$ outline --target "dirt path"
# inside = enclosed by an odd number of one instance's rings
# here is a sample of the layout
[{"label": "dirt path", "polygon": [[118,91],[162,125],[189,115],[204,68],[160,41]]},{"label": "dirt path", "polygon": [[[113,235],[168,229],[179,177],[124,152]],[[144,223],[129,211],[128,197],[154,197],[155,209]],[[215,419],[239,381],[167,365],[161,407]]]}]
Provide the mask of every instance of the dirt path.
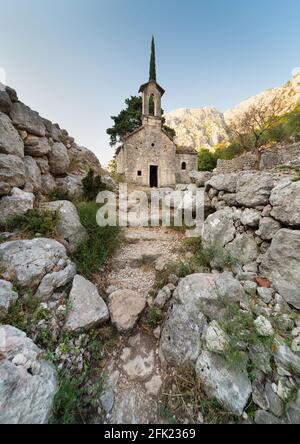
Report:
[{"label": "dirt path", "polygon": [[[143,323],[139,322],[133,331],[121,341],[122,345],[114,352],[106,367],[105,372],[108,377],[102,399],[102,405],[106,412],[106,422],[112,424],[125,424],[158,423],[163,421],[159,417],[159,393],[164,377],[164,372],[161,367],[158,352],[158,340],[150,329],[143,328]],[[157,270],[161,271],[166,264],[178,260],[178,252],[181,236],[173,230],[168,230],[164,228],[140,228],[126,228],[124,245],[112,260],[112,269],[107,278],[107,284],[120,289],[127,289],[137,291],[142,295],[146,295],[149,305],[152,300],[151,291],[154,287]]]}]

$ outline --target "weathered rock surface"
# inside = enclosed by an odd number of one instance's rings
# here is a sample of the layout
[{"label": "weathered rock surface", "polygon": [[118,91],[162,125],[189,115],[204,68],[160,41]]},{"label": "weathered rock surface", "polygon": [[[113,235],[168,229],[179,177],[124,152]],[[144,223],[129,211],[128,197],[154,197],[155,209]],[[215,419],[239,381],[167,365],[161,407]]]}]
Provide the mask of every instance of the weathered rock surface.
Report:
[{"label": "weathered rock surface", "polygon": [[80,244],[87,238],[87,233],[85,229],[82,225],[78,214],[75,206],[72,202],[68,201],[55,201],[47,204],[46,203],[46,207],[49,211],[58,213],[59,218],[57,226],[58,234],[61,236],[69,243],[70,251],[75,251]]},{"label": "weathered rock surface", "polygon": [[11,122],[11,121],[7,115],[0,112],[0,153],[11,154],[22,158],[24,155],[24,145],[22,140],[18,132],[14,127]]},{"label": "weathered rock surface", "polygon": [[59,175],[64,174],[67,172],[70,165],[70,161],[67,148],[66,148],[64,144],[57,142],[53,144],[51,151],[49,154],[49,162],[50,172],[54,175]]},{"label": "weathered rock surface", "polygon": [[0,364],[0,424],[43,424],[47,423],[50,417],[54,399],[57,390],[56,373],[53,365],[47,362],[42,359],[42,351],[22,332],[14,327],[2,325],[0,328],[0,353],[1,357]]},{"label": "weathered rock surface", "polygon": [[50,173],[46,173],[48,174],[43,174],[41,178],[42,188],[43,191],[45,195],[52,193],[57,187],[56,181]]},{"label": "weathered rock surface", "polygon": [[81,276],[76,275],[74,279],[73,284],[69,298],[69,308],[66,321],[65,328],[70,331],[87,330],[107,321],[109,318],[109,314],[108,309],[104,301],[99,294],[95,285]]},{"label": "weathered rock surface", "polygon": [[120,333],[125,333],[133,329],[140,315],[146,306],[146,296],[135,291],[125,289],[119,290],[113,293],[109,297],[109,309],[112,322]]},{"label": "weathered rock surface", "polygon": [[206,337],[205,335],[206,342],[206,346],[209,351],[216,353],[222,353],[225,349],[228,344],[228,339],[226,333],[224,332],[216,321],[212,321],[209,325],[206,331]]},{"label": "weathered rock surface", "polygon": [[205,183],[211,179],[212,177],[212,173],[208,171],[207,172],[203,171],[194,171],[189,174],[191,181],[197,185],[197,187],[204,187]]},{"label": "weathered rock surface", "polygon": [[23,160],[19,157],[14,155],[0,154],[0,182],[6,183],[11,187],[22,187],[25,183],[25,169]]},{"label": "weathered rock surface", "polygon": [[244,372],[236,367],[230,366],[221,356],[205,351],[199,357],[196,364],[196,372],[202,383],[207,396],[215,398],[224,406],[224,408],[236,415],[241,415],[247,403],[252,391],[251,384],[245,372]]},{"label": "weathered rock surface", "polygon": [[82,146],[74,145],[68,152],[70,159],[71,164],[69,174],[80,176],[86,176],[90,169],[92,169],[96,173],[101,175],[102,171],[101,165],[97,157],[93,152]]},{"label": "weathered rock surface", "polygon": [[58,191],[69,194],[72,197],[81,196],[83,193],[83,187],[82,182],[83,176],[73,175],[75,174],[69,174],[68,176],[61,178],[56,178],[56,187]]},{"label": "weathered rock surface", "polygon": [[[57,241],[51,239],[37,238],[39,239],[13,241],[7,242],[0,245],[0,267],[3,272],[3,278],[14,282],[24,290],[39,291],[39,286],[44,278],[53,273],[59,273],[65,269],[66,279],[62,279],[61,274],[58,285],[61,286],[59,282],[64,281],[64,285],[70,281],[74,275],[74,267],[67,256],[65,247]],[[54,279],[54,286],[51,290],[52,294],[57,287]]]},{"label": "weathered rock surface", "polygon": [[11,100],[9,96],[9,95],[5,89],[6,88],[2,88],[2,84],[0,84],[0,111],[8,113],[10,111],[12,104]]},{"label": "weathered rock surface", "polygon": [[300,226],[300,182],[292,182],[288,180],[284,180],[277,186],[273,190],[270,197],[270,202],[273,207],[271,214],[275,219],[287,225],[294,226]]},{"label": "weathered rock surface", "polygon": [[203,238],[203,243],[205,247],[216,246],[222,247],[234,239],[236,231],[234,224],[234,212],[231,208],[226,208],[216,212],[208,217],[204,223]]},{"label": "weathered rock surface", "polygon": [[211,187],[219,191],[225,191],[231,193],[235,193],[237,188],[238,174],[234,173],[229,173],[231,174],[219,174],[212,177],[206,184],[206,188],[208,191]]},{"label": "weathered rock surface", "polygon": [[10,307],[16,302],[18,298],[18,294],[13,289],[13,284],[9,282],[1,279],[0,282],[0,317],[1,319],[1,315],[7,313]]},{"label": "weathered rock surface", "polygon": [[28,156],[25,156],[24,161],[25,170],[26,178],[25,190],[29,192],[37,192],[41,191],[42,181],[41,177],[41,173],[36,161],[32,157]]},{"label": "weathered rock surface", "polygon": [[9,196],[4,196],[0,201],[0,225],[4,225],[13,217],[19,215],[25,214],[29,210],[33,209],[34,199],[34,195],[31,193],[25,192],[17,188],[13,188]]},{"label": "weathered rock surface", "polygon": [[260,268],[260,273],[269,279],[273,284],[273,286],[277,291],[285,300],[287,302],[295,307],[295,308],[300,309],[300,294],[299,290],[300,286],[300,232],[298,231],[286,229],[281,229],[276,234],[272,241],[271,246],[263,258]]},{"label": "weathered rock surface", "polygon": [[245,209],[242,214],[241,217],[241,223],[246,226],[254,227],[258,227],[260,219],[260,212],[254,209]]},{"label": "weathered rock surface", "polygon": [[15,102],[17,103],[13,103],[10,113],[11,119],[18,129],[25,130],[32,134],[37,136],[44,137],[46,133],[46,130],[42,119],[37,112],[33,111],[27,106],[20,102]]},{"label": "weathered rock surface", "polygon": [[247,172],[239,175],[237,183],[237,189],[236,198],[239,205],[252,208],[263,206],[268,204],[270,194],[273,187],[273,180],[271,175],[267,173],[259,172],[256,173],[252,172]]},{"label": "weathered rock surface", "polygon": [[226,315],[227,311],[224,302],[224,297],[229,302],[237,302],[243,297],[244,293],[242,286],[230,273],[224,273],[222,274],[195,274],[182,279],[174,293],[170,309],[162,331],[160,343],[160,355],[168,364],[178,366],[195,362],[202,350],[201,339],[206,323],[205,315],[214,320],[220,319]]},{"label": "weathered rock surface", "polygon": [[35,157],[39,157],[47,155],[51,150],[51,147],[46,137],[39,137],[31,135],[30,135],[26,138],[25,143],[25,154],[31,156]]},{"label": "weathered rock surface", "polygon": [[238,263],[238,264],[243,265],[249,264],[255,261],[259,255],[258,247],[254,239],[253,235],[244,233],[240,235],[237,235],[235,239],[231,243],[227,244],[225,249],[229,255],[231,260]]},{"label": "weathered rock surface", "polygon": [[281,227],[281,223],[275,220],[271,217],[264,217],[260,219],[259,228],[259,230],[255,233],[259,236],[264,240],[272,240],[275,235],[279,230]]}]

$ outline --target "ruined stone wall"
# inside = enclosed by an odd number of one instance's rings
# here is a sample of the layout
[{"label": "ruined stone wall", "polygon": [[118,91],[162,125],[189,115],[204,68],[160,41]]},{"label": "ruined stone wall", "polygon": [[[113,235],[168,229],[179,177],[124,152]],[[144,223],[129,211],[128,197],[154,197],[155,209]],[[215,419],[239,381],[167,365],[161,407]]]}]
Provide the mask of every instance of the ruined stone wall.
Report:
[{"label": "ruined stone wall", "polygon": [[[269,149],[263,151],[261,158],[259,169],[262,170],[270,170],[282,166],[293,166],[300,165],[300,142],[299,142],[288,145],[282,145],[284,144],[277,145]],[[216,171],[216,173],[229,173],[248,170],[253,170],[257,169],[256,160],[256,155],[252,153],[248,153],[231,160],[218,160]]]},{"label": "ruined stone wall", "polygon": [[74,194],[81,189],[82,179],[91,168],[98,173],[102,173],[101,166],[96,156],[88,149],[77,145],[73,137],[69,136],[68,132],[50,121],[42,117],[19,100],[16,92],[11,88],[3,86],[0,90],[0,196],[9,195],[12,189],[16,187],[28,192],[47,194],[57,189]]},{"label": "ruined stone wall", "polygon": [[269,150],[265,150],[262,155],[260,165],[260,169],[263,170],[268,169],[272,169],[282,165],[292,166],[295,165],[300,165],[300,142],[299,142],[288,145],[278,145]]},{"label": "ruined stone wall", "polygon": [[216,173],[229,173],[239,171],[250,170],[254,170],[256,167],[256,163],[257,159],[255,154],[249,153],[247,153],[231,160],[223,160],[219,159],[217,163]]}]

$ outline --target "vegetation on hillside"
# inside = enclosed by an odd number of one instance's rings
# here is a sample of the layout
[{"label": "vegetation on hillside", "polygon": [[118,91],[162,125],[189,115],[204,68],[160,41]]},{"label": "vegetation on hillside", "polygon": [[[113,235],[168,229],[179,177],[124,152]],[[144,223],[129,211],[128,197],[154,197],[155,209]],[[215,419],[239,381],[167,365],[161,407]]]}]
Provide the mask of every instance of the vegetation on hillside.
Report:
[{"label": "vegetation on hillside", "polygon": [[224,142],[215,146],[213,149],[204,148],[200,148],[198,152],[198,165],[199,171],[211,171],[216,167],[218,159],[229,160],[239,156],[246,152],[256,152],[259,158],[263,149],[277,143],[286,143],[300,136],[300,104],[292,111],[281,116],[277,116],[280,114],[280,104],[274,100],[269,106],[258,104],[252,107],[236,121],[231,126],[231,138],[229,143]]}]

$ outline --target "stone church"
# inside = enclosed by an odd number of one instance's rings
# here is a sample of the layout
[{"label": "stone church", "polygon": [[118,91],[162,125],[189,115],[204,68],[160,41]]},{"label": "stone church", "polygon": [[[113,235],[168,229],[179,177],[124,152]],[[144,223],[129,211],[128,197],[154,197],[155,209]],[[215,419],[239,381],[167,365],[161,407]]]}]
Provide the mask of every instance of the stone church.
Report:
[{"label": "stone church", "polygon": [[143,102],[142,109],[142,126],[126,136],[122,145],[117,149],[116,154],[117,173],[124,176],[126,182],[146,187],[173,187],[179,183],[190,183],[189,172],[197,170],[197,153],[193,148],[187,147],[178,147],[164,129],[162,121],[161,99],[165,92],[163,88],[156,82],[155,55],[154,48],[152,49],[151,63],[154,57],[154,74],[151,76],[151,64],[150,65],[150,78],[149,82],[142,85],[139,90],[142,95]]}]

